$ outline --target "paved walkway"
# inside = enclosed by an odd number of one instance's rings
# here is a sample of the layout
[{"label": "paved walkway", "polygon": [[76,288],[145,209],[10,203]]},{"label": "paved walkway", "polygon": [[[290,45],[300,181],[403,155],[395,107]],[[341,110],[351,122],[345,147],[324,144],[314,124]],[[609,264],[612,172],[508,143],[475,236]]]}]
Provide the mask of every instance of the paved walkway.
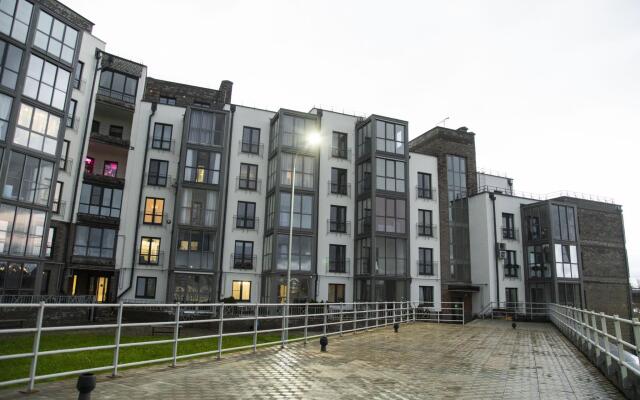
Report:
[{"label": "paved walkway", "polygon": [[[269,399],[292,398],[319,399],[416,399],[420,398],[469,399],[523,398],[540,399],[612,399],[624,397],[550,324],[520,323],[515,331],[505,321],[476,321],[464,326],[420,323],[402,326],[396,335],[390,327],[370,332],[330,338],[329,352],[321,354],[316,340],[305,347],[299,343],[283,350],[273,348],[251,353],[227,355],[219,362],[214,359],[196,360],[175,369],[162,366],[122,371],[122,376],[116,379],[101,377],[91,399]],[[37,385],[38,393],[25,397],[14,390],[0,392],[0,398],[45,399],[76,398],[74,379]]]}]

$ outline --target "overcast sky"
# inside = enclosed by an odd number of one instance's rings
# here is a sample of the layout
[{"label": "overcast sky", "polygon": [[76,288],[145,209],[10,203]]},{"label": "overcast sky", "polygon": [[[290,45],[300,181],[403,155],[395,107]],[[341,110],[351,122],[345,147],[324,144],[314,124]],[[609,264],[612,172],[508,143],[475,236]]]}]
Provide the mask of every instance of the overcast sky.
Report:
[{"label": "overcast sky", "polygon": [[623,205],[631,276],[640,279],[640,177],[640,41],[640,1],[539,1],[326,1],[277,1],[61,0],[96,24],[93,33],[107,43],[107,51],[146,64],[151,77],[214,88],[225,78],[234,82],[232,102],[275,110],[281,107],[307,111],[314,106],[362,115],[377,114],[408,120],[411,139],[448,117],[446,127],[466,126],[476,134],[477,167],[505,172],[515,179],[515,189],[539,193],[569,190],[611,197]]}]

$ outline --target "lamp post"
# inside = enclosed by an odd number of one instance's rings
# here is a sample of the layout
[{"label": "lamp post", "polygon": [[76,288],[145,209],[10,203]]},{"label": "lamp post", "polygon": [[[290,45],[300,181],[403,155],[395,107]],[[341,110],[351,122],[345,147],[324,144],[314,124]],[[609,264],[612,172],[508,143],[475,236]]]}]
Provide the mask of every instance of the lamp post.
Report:
[{"label": "lamp post", "polygon": [[[297,145],[293,159],[290,206],[289,223],[289,232],[288,255],[287,272],[285,321],[286,337],[288,339],[289,313],[291,289],[290,285],[291,281],[292,243],[293,235],[293,224],[294,210],[295,192],[296,170],[296,165],[299,154],[299,149]],[[319,132],[309,132],[306,136],[306,148],[310,148],[318,146],[321,141],[321,136]]]}]

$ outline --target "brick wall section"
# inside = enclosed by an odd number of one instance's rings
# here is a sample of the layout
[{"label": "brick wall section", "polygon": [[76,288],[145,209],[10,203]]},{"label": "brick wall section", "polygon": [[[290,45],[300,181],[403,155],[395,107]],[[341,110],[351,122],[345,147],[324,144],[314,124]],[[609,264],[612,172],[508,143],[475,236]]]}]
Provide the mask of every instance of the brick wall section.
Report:
[{"label": "brick wall section", "polygon": [[443,284],[448,276],[449,258],[448,191],[447,172],[447,162],[446,158],[447,154],[465,157],[467,166],[467,191],[472,192],[477,187],[476,176],[475,134],[463,128],[456,130],[440,127],[436,127],[409,142],[410,152],[436,156],[438,160],[438,189],[439,207],[440,251],[440,265]]},{"label": "brick wall section", "polygon": [[91,33],[93,28],[94,24],[90,21],[63,4],[55,0],[42,0],[41,4],[46,10],[55,16],[64,19],[75,26]]},{"label": "brick wall section", "polygon": [[101,67],[114,70],[133,76],[138,77],[142,76],[143,71],[146,67],[142,64],[105,52],[101,60]]},{"label": "brick wall section", "polygon": [[146,83],[143,101],[150,102],[159,102],[160,96],[174,98],[176,99],[176,106],[185,107],[192,105],[194,101],[207,102],[215,109],[222,109],[225,104],[230,104],[233,82],[226,80],[221,82],[219,90],[212,89],[166,81],[152,78],[146,78]]}]

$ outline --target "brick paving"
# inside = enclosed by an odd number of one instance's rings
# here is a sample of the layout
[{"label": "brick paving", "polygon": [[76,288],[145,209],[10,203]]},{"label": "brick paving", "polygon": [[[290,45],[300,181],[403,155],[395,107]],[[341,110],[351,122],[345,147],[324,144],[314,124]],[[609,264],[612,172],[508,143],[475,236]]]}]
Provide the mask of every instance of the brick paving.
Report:
[{"label": "brick paving", "polygon": [[[615,399],[623,397],[615,387],[550,324],[536,323],[520,323],[515,331],[508,321],[473,321],[465,326],[420,323],[402,326],[396,335],[390,327],[341,337],[331,337],[327,353],[320,353],[317,339],[307,345],[295,344],[283,350],[276,348],[260,350],[257,354],[245,353],[227,354],[220,361],[210,358],[192,361],[175,368],[161,366],[122,371],[119,378],[100,377],[91,399],[273,399],[294,398],[317,399],[412,399],[425,398],[448,399],[495,399],[506,398],[543,399]],[[39,392],[26,397],[13,390],[0,392],[0,398],[14,399],[76,399],[75,379],[37,385]]]}]

